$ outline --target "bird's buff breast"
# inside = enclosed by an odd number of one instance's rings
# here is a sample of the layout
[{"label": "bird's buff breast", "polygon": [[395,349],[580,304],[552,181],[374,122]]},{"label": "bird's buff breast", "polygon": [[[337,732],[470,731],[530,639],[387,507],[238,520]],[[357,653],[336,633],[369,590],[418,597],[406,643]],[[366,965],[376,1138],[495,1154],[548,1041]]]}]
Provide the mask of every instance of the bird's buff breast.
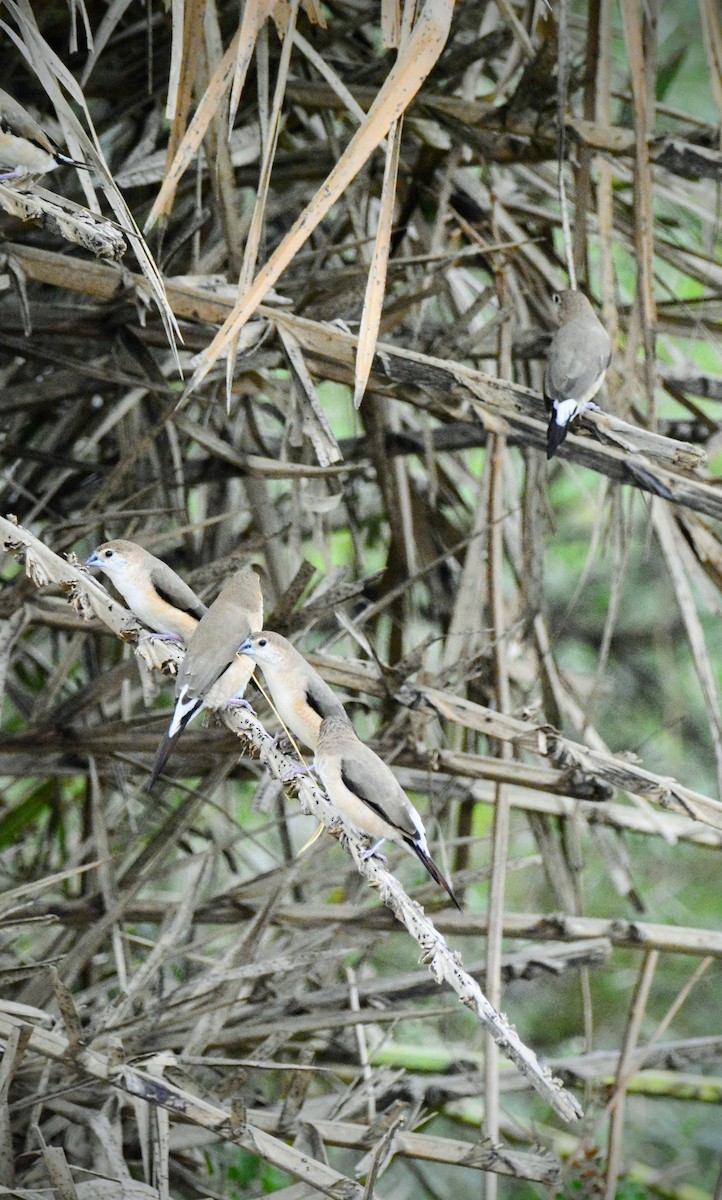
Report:
[{"label": "bird's buff breast", "polygon": [[34,145],[26,139],[5,131],[0,131],[0,165],[14,169],[21,168],[28,172],[41,174],[51,170],[57,165],[53,156],[42,148]]}]

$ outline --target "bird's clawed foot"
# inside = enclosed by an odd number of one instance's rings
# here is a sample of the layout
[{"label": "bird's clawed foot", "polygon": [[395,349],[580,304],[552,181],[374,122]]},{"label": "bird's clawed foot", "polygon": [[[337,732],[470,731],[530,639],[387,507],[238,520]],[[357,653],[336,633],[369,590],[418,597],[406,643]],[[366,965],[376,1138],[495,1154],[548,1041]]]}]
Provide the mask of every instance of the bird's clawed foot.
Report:
[{"label": "bird's clawed foot", "polygon": [[281,782],[285,784],[290,783],[302,777],[307,777],[311,776],[311,770],[308,766],[301,764],[290,764],[284,768],[280,775]]},{"label": "bird's clawed foot", "polygon": [[277,732],[273,738],[273,744],[275,749],[282,753],[287,754],[291,752],[293,748],[292,743],[285,732]]},{"label": "bird's clawed foot", "polygon": [[377,857],[381,863],[386,864],[387,860],[386,857],[378,852],[386,839],[382,838],[373,844],[361,854],[362,862],[372,857]]}]

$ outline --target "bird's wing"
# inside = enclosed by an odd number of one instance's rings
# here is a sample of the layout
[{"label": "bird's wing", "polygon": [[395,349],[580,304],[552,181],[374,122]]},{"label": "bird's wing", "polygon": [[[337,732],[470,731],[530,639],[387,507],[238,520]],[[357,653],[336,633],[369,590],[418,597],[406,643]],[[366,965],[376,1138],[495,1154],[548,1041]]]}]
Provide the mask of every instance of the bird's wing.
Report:
[{"label": "bird's wing", "polygon": [[610,360],[611,349],[609,337],[601,325],[595,326],[590,330],[588,322],[576,319],[566,323],[556,333],[548,356],[544,382],[545,393],[552,400],[577,399],[585,395],[606,370]]},{"label": "bird's wing", "polygon": [[413,819],[411,805],[389,768],[361,742],[359,746],[342,753],[340,767],[341,779],[347,789],[385,821],[413,841],[418,836],[418,829]]},{"label": "bird's wing", "polygon": [[39,146],[51,154],[56,153],[56,148],[44,130],[16,100],[6,92],[0,90],[0,127],[6,132],[23,137]]},{"label": "bird's wing", "polygon": [[240,612],[236,609],[227,614],[224,606],[217,608],[213,606],[204,616],[193,635],[188,651],[179,669],[176,687],[176,695],[185,687],[190,695],[204,697],[220,676],[233,661],[239,645],[252,631],[251,614]]},{"label": "bird's wing", "polygon": [[149,792],[153,789],[176,745],[187,725],[199,711],[201,707],[201,700],[184,700],[178,702],[170,727],[163,737],[156,753],[148,786]]},{"label": "bird's wing", "polygon": [[305,686],[305,700],[308,705],[322,720],[337,712],[341,709],[340,701],[325,682],[319,677],[311,677]]},{"label": "bird's wing", "polygon": [[160,597],[179,611],[188,613],[200,620],[207,610],[205,605],[201,602],[190,587],[166,564],[159,560],[152,567],[150,573],[150,580]]}]

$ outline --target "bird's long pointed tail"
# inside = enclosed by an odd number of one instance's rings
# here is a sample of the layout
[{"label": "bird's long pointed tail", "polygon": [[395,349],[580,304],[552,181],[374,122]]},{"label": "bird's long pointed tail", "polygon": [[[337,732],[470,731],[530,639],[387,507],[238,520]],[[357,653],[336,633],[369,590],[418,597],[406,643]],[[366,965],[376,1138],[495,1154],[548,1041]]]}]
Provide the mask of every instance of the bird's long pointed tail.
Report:
[{"label": "bird's long pointed tail", "polygon": [[408,844],[420,860],[431,877],[446,891],[456,908],[461,912],[462,909],[449,884],[429,854],[422,849],[418,844],[409,839]]},{"label": "bird's long pointed tail", "polygon": [[569,421],[563,424],[558,421],[557,410],[553,407],[550,417],[547,432],[547,451],[546,449],[547,460],[550,460],[555,454],[566,438],[569,428]]},{"label": "bird's long pointed tail", "polygon": [[[167,762],[184,730],[202,706],[202,700],[198,699],[192,707],[187,707],[179,721],[175,716],[168,731],[164,735],[159,745],[154,761],[150,779],[147,790],[152,791],[164,769]],[[171,733],[172,725],[176,725],[175,731]]]},{"label": "bird's long pointed tail", "polygon": [[82,169],[90,171],[92,168],[88,164],[72,158],[60,152],[56,152],[55,155],[56,161],[60,164],[73,166]]}]

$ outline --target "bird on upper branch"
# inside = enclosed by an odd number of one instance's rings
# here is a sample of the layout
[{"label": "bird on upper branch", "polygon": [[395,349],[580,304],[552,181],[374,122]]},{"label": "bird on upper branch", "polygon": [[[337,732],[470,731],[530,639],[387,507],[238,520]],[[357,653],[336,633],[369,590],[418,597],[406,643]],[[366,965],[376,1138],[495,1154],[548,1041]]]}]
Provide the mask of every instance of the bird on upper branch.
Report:
[{"label": "bird on upper branch", "polygon": [[611,342],[585,294],[574,290],[566,290],[554,295],[553,299],[559,313],[559,327],[549,344],[544,381],[544,392],[552,406],[547,435],[547,459],[551,459],[564,441],[572,420],[590,406],[601,386],[611,357]]}]

